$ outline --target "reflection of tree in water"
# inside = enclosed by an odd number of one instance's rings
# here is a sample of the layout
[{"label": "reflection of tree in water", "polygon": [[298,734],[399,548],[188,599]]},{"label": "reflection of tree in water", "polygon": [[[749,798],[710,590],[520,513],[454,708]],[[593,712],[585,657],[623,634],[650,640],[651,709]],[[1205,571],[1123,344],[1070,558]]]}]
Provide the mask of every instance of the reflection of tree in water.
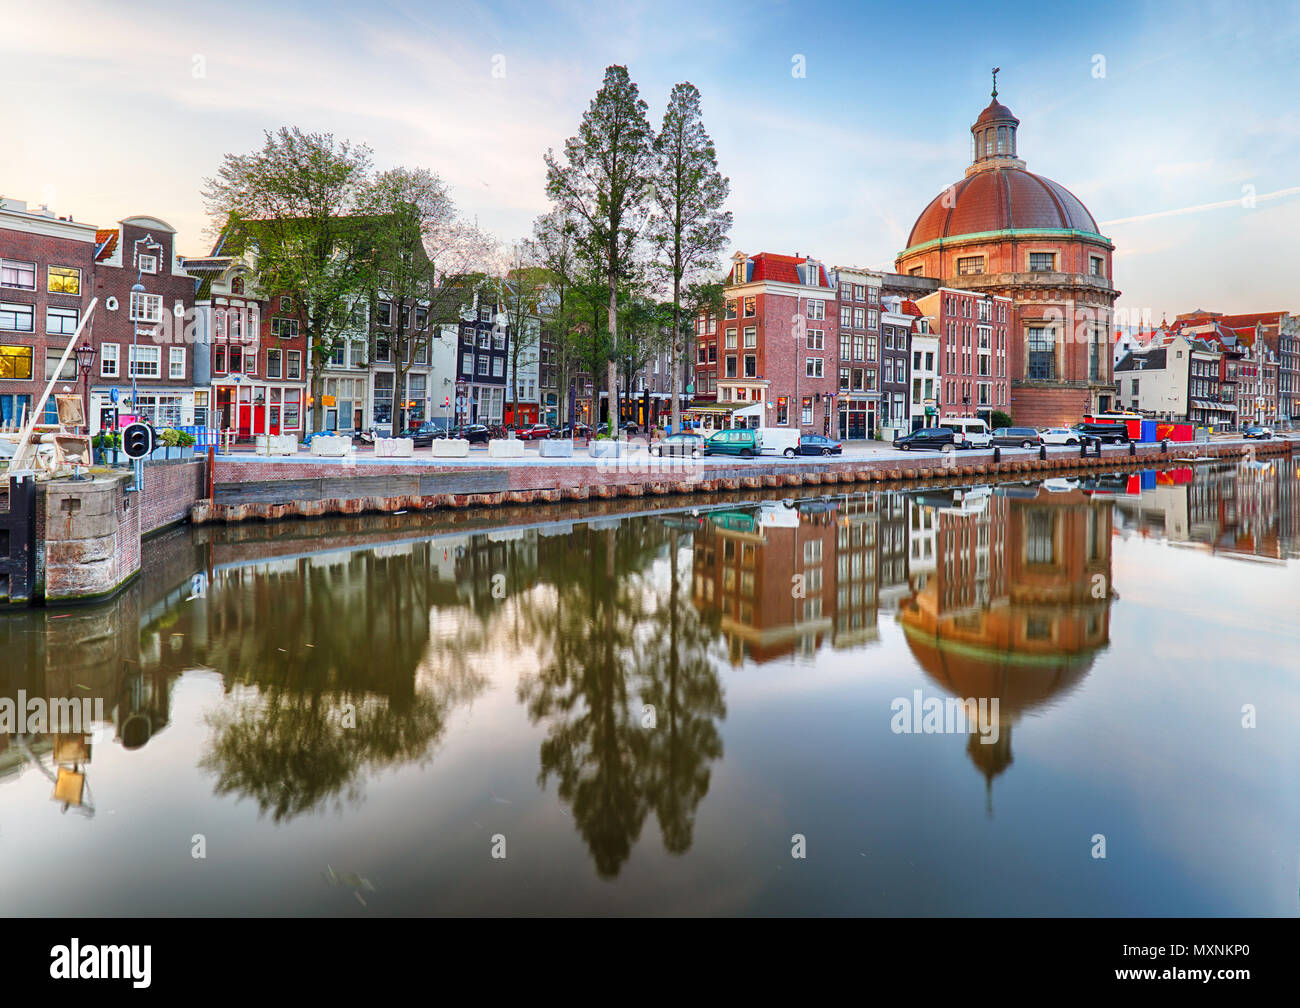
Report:
[{"label": "reflection of tree in water", "polygon": [[[540,784],[555,776],[559,797],[570,804],[575,821],[602,877],[615,877],[627,859],[650,809],[655,811],[667,849],[679,854],[690,847],[694,812],[708,788],[708,763],[722,754],[716,720],[725,715],[720,685],[707,654],[715,635],[701,623],[693,607],[680,604],[675,543],[670,544],[672,575],[666,591],[651,584],[644,571],[662,547],[666,531],[657,522],[633,521],[600,531],[587,527],[553,543],[554,556],[542,560],[543,577],[554,583],[552,604],[536,606],[531,616],[540,658],[539,672],[520,681],[519,695],[533,721],[548,720],[550,730],[540,749]],[[645,726],[641,702],[656,706],[656,725]]]},{"label": "reflection of tree in water", "polygon": [[[332,564],[301,563],[293,570],[241,570],[244,591],[219,591],[213,607],[213,647],[206,660],[228,670],[225,679],[231,694],[226,703],[207,717],[214,738],[199,766],[217,776],[216,793],[250,795],[279,822],[333,800],[359,801],[363,775],[382,766],[427,760],[444,731],[451,711],[483,691],[485,678],[463,666],[450,668],[428,660],[430,611],[446,598],[423,542],[399,549],[348,554]],[[347,703],[355,707],[355,727],[346,727],[343,714]]]}]

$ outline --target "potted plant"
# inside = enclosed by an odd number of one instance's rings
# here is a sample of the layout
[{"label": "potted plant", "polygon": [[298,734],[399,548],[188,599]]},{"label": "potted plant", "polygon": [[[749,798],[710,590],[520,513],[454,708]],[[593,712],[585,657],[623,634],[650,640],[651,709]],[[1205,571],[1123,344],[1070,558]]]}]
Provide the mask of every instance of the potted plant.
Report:
[{"label": "potted plant", "polygon": [[102,431],[91,438],[95,463],[102,465],[109,464],[108,451],[114,451],[114,461],[116,461],[116,451],[120,449],[121,437],[119,433],[111,431]]}]

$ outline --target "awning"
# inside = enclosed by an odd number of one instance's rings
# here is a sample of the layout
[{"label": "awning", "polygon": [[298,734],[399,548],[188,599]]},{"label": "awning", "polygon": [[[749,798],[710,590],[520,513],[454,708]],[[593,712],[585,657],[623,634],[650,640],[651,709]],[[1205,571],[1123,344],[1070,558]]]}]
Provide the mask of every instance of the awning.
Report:
[{"label": "awning", "polygon": [[762,415],[765,403],[744,401],[739,402],[717,403],[706,401],[695,401],[684,408],[684,412],[703,414],[745,416]]}]

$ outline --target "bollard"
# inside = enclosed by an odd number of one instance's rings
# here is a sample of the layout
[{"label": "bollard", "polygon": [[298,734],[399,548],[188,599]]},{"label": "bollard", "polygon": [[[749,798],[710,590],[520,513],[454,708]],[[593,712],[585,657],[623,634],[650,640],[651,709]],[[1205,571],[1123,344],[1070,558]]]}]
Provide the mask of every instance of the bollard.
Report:
[{"label": "bollard", "polygon": [[996,445],[993,448],[993,462],[996,463],[1000,462],[1001,458],[1000,451],[1000,446]]},{"label": "bollard", "polygon": [[1087,448],[1087,440],[1081,437],[1079,442],[1080,448],[1080,459],[1086,458]]},{"label": "bollard", "polygon": [[1136,457],[1136,445],[1133,441],[1129,441],[1129,453],[1130,457]]},{"label": "bollard", "polygon": [[1164,439],[1161,443],[1161,454],[1168,454],[1168,440]]},{"label": "bollard", "polygon": [[1046,444],[1040,444],[1039,451],[1039,460],[1047,460]]}]

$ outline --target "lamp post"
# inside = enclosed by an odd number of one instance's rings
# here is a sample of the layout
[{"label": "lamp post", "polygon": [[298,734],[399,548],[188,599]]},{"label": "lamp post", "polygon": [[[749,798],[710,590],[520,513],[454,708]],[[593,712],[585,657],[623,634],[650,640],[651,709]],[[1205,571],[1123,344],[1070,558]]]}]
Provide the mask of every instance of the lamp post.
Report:
[{"label": "lamp post", "polygon": [[74,351],[78,367],[83,383],[83,417],[87,435],[90,435],[89,404],[89,377],[96,355],[96,350],[89,342],[85,342]]}]

